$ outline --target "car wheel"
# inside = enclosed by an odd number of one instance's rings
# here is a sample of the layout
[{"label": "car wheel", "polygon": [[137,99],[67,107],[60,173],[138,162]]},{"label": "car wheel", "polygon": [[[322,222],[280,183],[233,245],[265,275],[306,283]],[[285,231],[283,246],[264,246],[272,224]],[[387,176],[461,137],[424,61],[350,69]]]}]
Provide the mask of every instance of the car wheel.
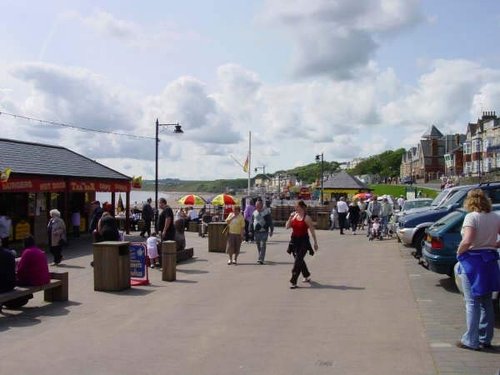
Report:
[{"label": "car wheel", "polygon": [[417,258],[421,258],[422,256],[422,243],[423,241],[425,236],[425,232],[422,230],[418,232],[415,235],[413,242],[413,246],[414,246],[416,250],[415,253],[415,257]]}]

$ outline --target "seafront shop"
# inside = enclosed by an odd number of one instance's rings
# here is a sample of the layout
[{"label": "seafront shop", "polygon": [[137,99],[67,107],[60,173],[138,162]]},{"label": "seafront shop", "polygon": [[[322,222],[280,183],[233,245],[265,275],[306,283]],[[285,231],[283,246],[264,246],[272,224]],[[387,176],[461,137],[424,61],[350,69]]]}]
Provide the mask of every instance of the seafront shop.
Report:
[{"label": "seafront shop", "polygon": [[12,222],[9,242],[14,242],[14,247],[18,247],[25,236],[32,233],[39,244],[47,244],[47,227],[50,209],[58,209],[66,225],[69,236],[73,232],[72,215],[78,213],[80,217],[79,232],[88,231],[89,219],[92,215],[90,203],[95,200],[96,192],[111,192],[111,207],[116,207],[116,193],[126,193],[126,228],[129,222],[130,194],[132,178],[63,147],[59,146],[6,139],[0,139],[0,170],[3,171],[0,181],[0,214],[9,216]]},{"label": "seafront shop", "polygon": [[80,232],[88,231],[89,220],[92,214],[90,203],[95,200],[96,192],[111,192],[111,207],[115,207],[115,193],[126,193],[126,207],[130,207],[130,183],[113,180],[103,180],[67,178],[55,178],[27,177],[12,177],[6,182],[0,183],[0,206],[12,221],[10,241],[21,241],[26,235],[33,233],[38,242],[43,244],[47,243],[47,223],[49,219],[49,211],[55,207],[59,210],[66,224],[68,234],[72,234],[72,226],[71,215],[76,212],[80,212]]}]

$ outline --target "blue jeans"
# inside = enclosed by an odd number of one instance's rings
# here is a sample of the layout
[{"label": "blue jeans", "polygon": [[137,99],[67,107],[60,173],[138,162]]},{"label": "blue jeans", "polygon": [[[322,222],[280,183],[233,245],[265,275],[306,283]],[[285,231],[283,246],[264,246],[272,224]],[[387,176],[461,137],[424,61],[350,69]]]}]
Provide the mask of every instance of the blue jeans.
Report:
[{"label": "blue jeans", "polygon": [[494,330],[494,313],[491,293],[480,297],[473,297],[471,291],[471,286],[466,274],[461,272],[460,276],[464,294],[464,299],[466,307],[466,317],[467,331],[462,335],[461,342],[467,346],[476,349],[478,348],[480,344],[491,344]]},{"label": "blue jeans", "polygon": [[265,257],[266,253],[266,245],[268,237],[268,232],[255,232],[254,235],[254,239],[257,246],[258,254],[258,261],[264,262]]}]

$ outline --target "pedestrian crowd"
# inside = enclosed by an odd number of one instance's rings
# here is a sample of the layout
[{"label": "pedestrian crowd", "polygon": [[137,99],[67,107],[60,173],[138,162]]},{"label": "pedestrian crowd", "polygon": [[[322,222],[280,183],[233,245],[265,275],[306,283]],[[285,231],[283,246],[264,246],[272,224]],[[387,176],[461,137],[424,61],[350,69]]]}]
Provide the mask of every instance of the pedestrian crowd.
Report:
[{"label": "pedestrian crowd", "polygon": [[[500,243],[497,239],[500,234],[500,216],[492,212],[491,201],[481,189],[473,189],[468,193],[463,207],[468,211],[462,226],[462,238],[457,250],[458,272],[464,294],[466,323],[466,331],[455,345],[462,349],[479,350],[492,347],[494,328],[494,318],[492,292],[500,290],[500,270],[498,264]],[[405,201],[403,196],[396,199],[374,195],[367,199],[355,198],[351,200],[341,197],[332,204],[329,230],[339,230],[340,235],[345,235],[348,230],[353,235],[366,230],[367,237],[371,240],[388,235],[391,229],[389,224],[395,209],[401,208]],[[266,261],[266,251],[268,239],[273,236],[274,228],[270,205],[261,199],[247,199],[244,210],[237,204],[229,211],[220,213],[227,225],[227,237],[226,252],[228,256],[227,265],[237,265],[242,243],[256,243],[256,263],[263,266]],[[37,286],[51,282],[45,252],[38,247],[32,235],[24,237],[23,251],[17,261],[15,252],[8,249],[9,227],[10,218],[0,214],[0,293],[9,291],[18,286]],[[160,210],[155,225],[155,230],[151,231],[151,225],[156,217],[149,198],[142,208],[142,217],[145,223],[140,233],[141,238],[147,234],[146,246],[151,268],[162,266],[158,248],[162,241],[176,241],[178,252],[186,247],[184,232],[190,222],[202,223],[203,228],[212,220],[205,207],[198,212],[191,207],[174,211],[168,205],[166,199],[160,198],[158,202]],[[319,249],[312,218],[304,201],[298,200],[285,224],[286,229],[291,229],[290,239],[286,250],[294,259],[290,280],[290,289],[297,289],[300,274],[304,283],[311,283],[311,273],[306,263],[306,255],[313,256]],[[101,206],[99,201],[93,201],[89,228],[95,242],[121,240],[117,221],[108,208]],[[53,257],[53,266],[60,265],[63,259],[63,249],[67,242],[66,227],[57,208],[49,211],[50,218],[47,224],[48,249]],[[6,307],[17,308],[27,303],[33,295],[6,302]],[[81,219],[72,216],[73,231]]]}]

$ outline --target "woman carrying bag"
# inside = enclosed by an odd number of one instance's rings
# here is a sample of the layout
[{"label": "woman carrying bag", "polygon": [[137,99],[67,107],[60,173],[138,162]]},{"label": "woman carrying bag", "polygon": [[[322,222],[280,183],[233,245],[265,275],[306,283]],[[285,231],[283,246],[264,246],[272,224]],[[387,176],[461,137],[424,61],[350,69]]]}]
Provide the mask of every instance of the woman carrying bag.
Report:
[{"label": "woman carrying bag", "polygon": [[240,252],[241,244],[244,237],[245,224],[245,220],[241,212],[241,206],[234,206],[234,212],[230,213],[226,220],[228,231],[227,245],[226,252],[229,256],[228,265],[234,264],[235,266],[237,263],[237,259]]},{"label": "woman carrying bag", "polygon": [[[287,251],[293,255],[295,259],[292,271],[292,276],[290,280],[291,285],[290,289],[296,289],[298,277],[302,273],[304,282],[311,282],[310,273],[304,259],[307,252],[308,252],[312,255],[318,250],[318,246],[315,232],[311,217],[306,213],[307,205],[301,200],[296,203],[295,212],[292,212],[286,223],[286,228],[292,228],[292,233],[289,247]],[[309,239],[309,232],[314,240],[314,251]]]},{"label": "woman carrying bag", "polygon": [[464,207],[469,213],[465,216],[462,228],[462,240],[458,246],[457,257],[459,264],[457,272],[461,279],[466,309],[466,320],[467,330],[456,344],[461,349],[478,350],[491,348],[494,329],[494,315],[492,299],[492,292],[500,290],[500,274],[498,264],[499,255],[497,249],[500,244],[497,240],[497,236],[500,232],[500,216],[491,211],[491,201],[481,189],[475,189],[468,192]]}]

